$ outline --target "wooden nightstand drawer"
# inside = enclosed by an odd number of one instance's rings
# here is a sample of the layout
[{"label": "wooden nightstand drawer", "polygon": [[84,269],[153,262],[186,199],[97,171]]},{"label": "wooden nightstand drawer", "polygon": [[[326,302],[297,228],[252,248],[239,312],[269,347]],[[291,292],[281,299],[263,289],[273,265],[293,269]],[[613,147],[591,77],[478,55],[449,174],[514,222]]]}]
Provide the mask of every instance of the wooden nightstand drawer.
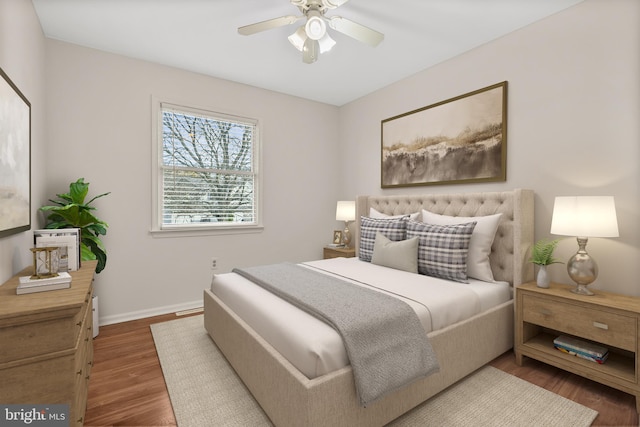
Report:
[{"label": "wooden nightstand drawer", "polygon": [[323,258],[328,259],[342,257],[350,258],[351,257],[355,257],[355,248],[335,247],[323,247]]},{"label": "wooden nightstand drawer", "polygon": [[600,310],[528,295],[523,295],[522,301],[523,305],[523,317],[524,321],[594,341],[634,352],[637,351],[636,345],[637,335],[637,318]]}]

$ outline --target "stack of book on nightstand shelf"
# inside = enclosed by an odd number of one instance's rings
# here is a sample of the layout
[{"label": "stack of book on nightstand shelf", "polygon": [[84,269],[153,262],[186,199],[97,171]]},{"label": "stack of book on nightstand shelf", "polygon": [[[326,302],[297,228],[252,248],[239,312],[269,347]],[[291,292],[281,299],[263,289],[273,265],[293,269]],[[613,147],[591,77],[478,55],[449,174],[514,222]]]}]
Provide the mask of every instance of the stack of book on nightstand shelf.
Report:
[{"label": "stack of book on nightstand shelf", "polygon": [[601,364],[607,360],[609,353],[608,349],[604,347],[588,342],[562,335],[554,339],[554,347],[559,350],[566,353],[588,360]]},{"label": "stack of book on nightstand shelf", "polygon": [[65,272],[60,272],[57,276],[53,277],[37,279],[33,279],[29,276],[20,277],[16,292],[18,294],[23,294],[46,291],[69,288],[71,283],[71,277],[69,273]]}]

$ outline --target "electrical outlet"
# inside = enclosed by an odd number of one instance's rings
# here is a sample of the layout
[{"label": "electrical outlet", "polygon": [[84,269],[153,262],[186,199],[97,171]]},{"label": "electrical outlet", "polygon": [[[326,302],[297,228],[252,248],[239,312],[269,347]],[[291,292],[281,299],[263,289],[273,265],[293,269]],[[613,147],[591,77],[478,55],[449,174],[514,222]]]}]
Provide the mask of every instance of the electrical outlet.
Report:
[{"label": "electrical outlet", "polygon": [[214,256],[211,260],[211,270],[217,270],[218,266],[218,259],[215,257]]}]

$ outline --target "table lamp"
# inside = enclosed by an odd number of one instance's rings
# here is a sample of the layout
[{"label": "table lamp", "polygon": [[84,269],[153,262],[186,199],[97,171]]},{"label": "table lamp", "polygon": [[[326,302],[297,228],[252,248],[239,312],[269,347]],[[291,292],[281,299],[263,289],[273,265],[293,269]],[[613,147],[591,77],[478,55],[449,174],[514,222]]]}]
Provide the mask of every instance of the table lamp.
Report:
[{"label": "table lamp", "polygon": [[555,199],[550,234],[570,236],[576,236],[579,248],[577,253],[567,262],[567,271],[572,280],[578,285],[572,292],[583,295],[594,295],[586,287],[597,278],[598,270],[596,262],[586,251],[586,245],[589,237],[619,237],[614,198],[610,196],[580,196],[576,197],[556,197]]},{"label": "table lamp", "polygon": [[355,221],[355,201],[338,201],[336,211],[336,221],[345,221],[345,228],[343,232],[342,239],[342,243],[345,247],[349,247],[351,240],[351,235],[348,226],[350,221]]}]

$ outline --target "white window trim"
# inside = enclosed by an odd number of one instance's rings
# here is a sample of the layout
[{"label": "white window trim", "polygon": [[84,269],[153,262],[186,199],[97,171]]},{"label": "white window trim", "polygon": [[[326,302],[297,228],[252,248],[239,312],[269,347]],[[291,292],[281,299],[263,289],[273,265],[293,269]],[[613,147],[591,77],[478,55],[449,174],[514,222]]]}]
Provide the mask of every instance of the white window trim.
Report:
[{"label": "white window trim", "polygon": [[150,233],[155,237],[185,237],[215,235],[228,235],[254,233],[262,232],[264,228],[262,221],[262,184],[263,178],[262,174],[261,137],[261,123],[259,119],[251,119],[256,121],[256,133],[255,138],[257,142],[254,146],[254,166],[256,171],[257,181],[254,190],[257,194],[255,200],[256,222],[249,225],[240,224],[222,225],[196,224],[192,226],[163,226],[160,222],[160,212],[162,205],[162,181],[160,177],[162,158],[162,125],[161,116],[163,103],[185,110],[199,110],[208,111],[222,116],[237,117],[242,120],[242,116],[226,113],[218,113],[215,108],[191,105],[184,106],[188,103],[165,100],[152,95],[151,102],[152,123],[151,138],[152,165],[151,170],[151,224]]}]

